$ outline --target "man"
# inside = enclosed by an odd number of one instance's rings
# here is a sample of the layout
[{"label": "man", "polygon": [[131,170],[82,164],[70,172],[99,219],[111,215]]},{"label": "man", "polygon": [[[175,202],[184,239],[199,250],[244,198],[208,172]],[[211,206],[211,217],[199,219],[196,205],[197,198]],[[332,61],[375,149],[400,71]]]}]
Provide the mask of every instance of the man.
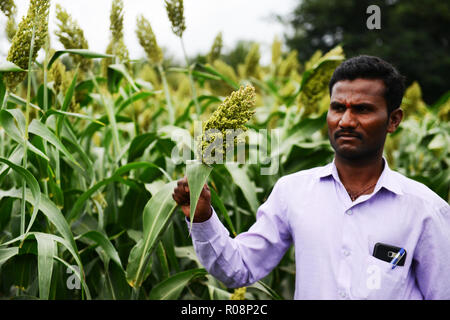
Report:
[{"label": "man", "polygon": [[[229,287],[246,286],[266,276],[279,262],[290,245],[294,243],[296,263],[296,282],[295,299],[450,299],[450,208],[447,203],[425,186],[391,170],[382,155],[386,135],[396,130],[403,116],[400,106],[405,89],[402,77],[393,66],[379,58],[370,56],[359,56],[345,61],[335,70],[329,85],[331,99],[327,119],[329,140],[336,153],[333,162],[325,166],[301,171],[285,176],[278,180],[266,202],[258,209],[256,222],[249,230],[232,239],[211,206],[209,188],[205,185],[198,203],[192,228],[193,245],[201,262],[209,272]],[[179,181],[172,197],[181,207],[185,215],[189,218],[189,190],[185,178]]]}]

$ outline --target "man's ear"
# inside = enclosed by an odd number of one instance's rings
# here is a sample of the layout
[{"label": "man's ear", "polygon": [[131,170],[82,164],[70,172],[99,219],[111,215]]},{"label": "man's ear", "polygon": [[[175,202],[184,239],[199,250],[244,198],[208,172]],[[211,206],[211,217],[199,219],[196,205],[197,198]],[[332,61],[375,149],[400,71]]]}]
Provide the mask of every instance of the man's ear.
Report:
[{"label": "man's ear", "polygon": [[403,117],[403,110],[400,108],[396,108],[398,109],[393,110],[390,115],[389,117],[389,121],[388,125],[387,132],[391,133],[395,132],[395,131],[399,125]]}]

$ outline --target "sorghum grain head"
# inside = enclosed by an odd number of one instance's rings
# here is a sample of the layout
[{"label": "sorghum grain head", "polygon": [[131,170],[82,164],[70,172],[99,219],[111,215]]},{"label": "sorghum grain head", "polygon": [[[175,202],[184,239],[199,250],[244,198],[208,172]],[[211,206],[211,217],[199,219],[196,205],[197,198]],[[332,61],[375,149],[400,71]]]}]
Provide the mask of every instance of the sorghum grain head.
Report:
[{"label": "sorghum grain head", "polygon": [[162,63],[163,58],[162,49],[157,45],[156,37],[152,29],[150,22],[146,19],[141,14],[137,19],[137,26],[136,33],[139,40],[140,45],[142,46],[146,53],[150,61],[156,64]]},{"label": "sorghum grain head", "polygon": [[[79,26],[77,22],[73,20],[69,13],[63,8],[58,4],[56,6],[56,17],[59,21],[58,26],[59,30],[55,30],[55,34],[66,49],[88,49],[89,47],[83,31]],[[72,58],[75,65],[80,64],[80,68],[84,73],[91,69],[92,65],[92,60],[84,58],[79,55],[73,55]]]},{"label": "sorghum grain head", "polygon": [[209,53],[207,59],[210,64],[213,64],[215,60],[219,59],[221,54],[221,52],[223,45],[222,34],[220,31],[217,36],[215,38],[213,44]]},{"label": "sorghum grain head", "polygon": [[171,21],[172,27],[173,32],[179,37],[182,37],[183,33],[186,29],[184,13],[184,7],[183,0],[165,0],[167,14],[170,21]]},{"label": "sorghum grain head", "polygon": [[205,157],[205,153],[209,146],[215,141],[216,137],[221,136],[223,143],[223,149],[217,151],[223,155],[225,150],[230,150],[240,138],[238,136],[232,140],[233,145],[228,145],[226,137],[230,130],[235,133],[240,131],[244,132],[248,129],[243,125],[249,121],[255,112],[253,109],[255,102],[255,91],[254,87],[250,86],[245,87],[241,86],[240,89],[231,93],[205,123],[203,127],[204,137],[203,135],[199,150],[203,162],[207,163],[211,163],[211,159]]},{"label": "sorghum grain head", "polygon": [[[7,60],[17,65],[23,69],[28,69],[28,64],[30,49],[32,49],[32,53],[31,61],[34,62],[40,49],[43,45],[48,32],[48,16],[50,3],[49,0],[31,0],[29,6],[27,15],[23,18],[13,39],[10,49],[8,53]],[[10,72],[4,74],[4,81],[9,90],[13,90],[19,83],[23,81],[26,76],[26,72]],[[33,49],[31,46],[33,31],[34,29],[34,42]]]}]

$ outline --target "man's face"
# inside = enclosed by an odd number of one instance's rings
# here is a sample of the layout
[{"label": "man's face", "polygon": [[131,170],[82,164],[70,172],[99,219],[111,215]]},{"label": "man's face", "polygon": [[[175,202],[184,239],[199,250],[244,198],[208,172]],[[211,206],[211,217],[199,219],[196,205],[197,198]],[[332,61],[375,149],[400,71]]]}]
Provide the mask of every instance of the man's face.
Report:
[{"label": "man's face", "polygon": [[401,114],[398,123],[389,118],[384,94],[385,86],[382,80],[378,79],[358,79],[353,80],[345,80],[336,82],[332,89],[330,107],[327,115],[328,133],[331,145],[335,151],[337,156],[348,160],[367,159],[381,155],[383,149],[385,140],[387,133],[395,131],[401,119]]}]

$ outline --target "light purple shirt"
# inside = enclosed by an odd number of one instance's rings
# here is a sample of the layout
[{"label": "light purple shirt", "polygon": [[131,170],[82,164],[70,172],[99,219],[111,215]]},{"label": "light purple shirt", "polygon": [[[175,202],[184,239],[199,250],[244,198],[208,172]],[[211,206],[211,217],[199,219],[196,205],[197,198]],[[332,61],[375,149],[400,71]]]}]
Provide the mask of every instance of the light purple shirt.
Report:
[{"label": "light purple shirt", "polygon": [[[192,224],[192,240],[199,260],[210,273],[230,288],[250,285],[264,277],[275,267],[292,244],[295,250],[296,270],[295,299],[450,299],[450,208],[448,204],[424,185],[391,170],[384,159],[385,166],[372,194],[361,196],[352,202],[339,178],[334,162],[325,166],[297,172],[283,177],[277,181],[267,201],[258,208],[256,221],[248,231],[240,234],[233,239],[220,221],[214,210],[211,218],[205,222]],[[389,263],[372,256],[374,245],[379,242],[403,248],[407,251],[405,265],[392,269]]]}]

